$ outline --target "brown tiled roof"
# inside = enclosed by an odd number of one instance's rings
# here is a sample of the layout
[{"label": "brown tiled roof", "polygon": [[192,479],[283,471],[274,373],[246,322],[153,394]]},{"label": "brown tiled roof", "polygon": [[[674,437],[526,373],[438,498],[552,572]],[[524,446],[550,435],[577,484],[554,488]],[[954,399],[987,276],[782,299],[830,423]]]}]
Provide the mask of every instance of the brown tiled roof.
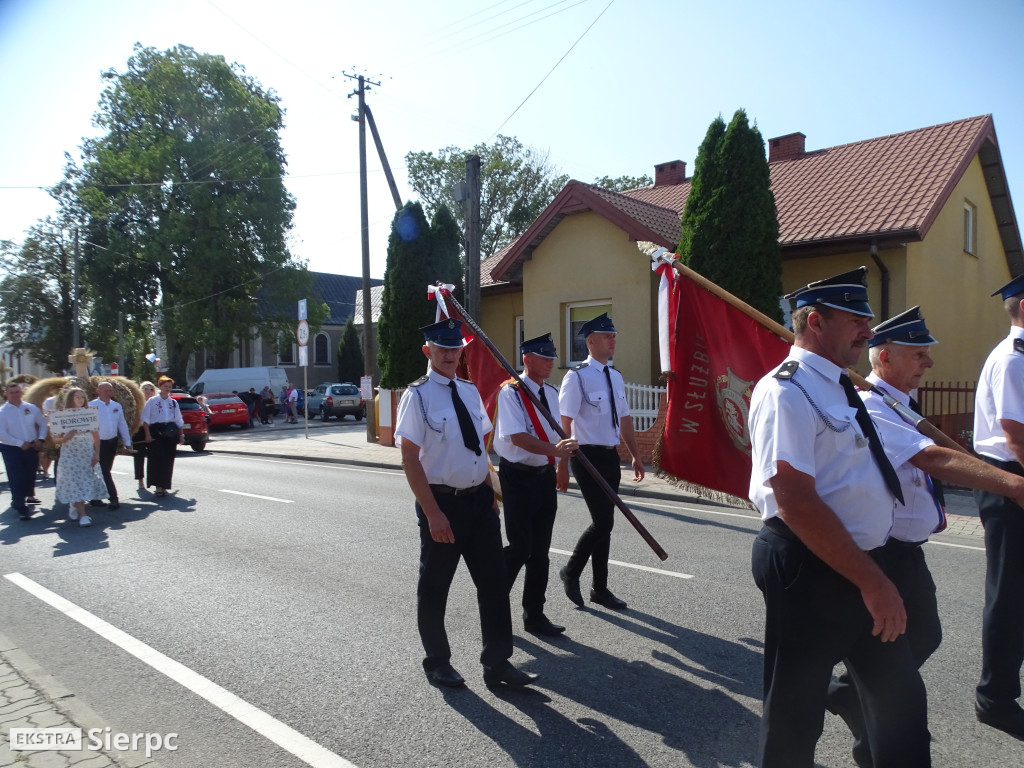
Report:
[{"label": "brown tiled roof", "polygon": [[[979,155],[1012,274],[1024,270],[1020,236],[1012,206],[990,114],[815,151],[770,164],[771,183],[779,215],[780,244],[785,248],[891,237],[917,241],[925,236],[945,202],[975,156]],[[690,182],[656,187],[650,186],[617,193],[572,180],[528,231],[484,264],[494,264],[494,280],[519,280],[522,261],[565,215],[591,209],[616,222],[638,240],[646,239],[674,249],[677,244],[681,217],[690,191]],[[646,230],[644,237],[633,230]]]}]

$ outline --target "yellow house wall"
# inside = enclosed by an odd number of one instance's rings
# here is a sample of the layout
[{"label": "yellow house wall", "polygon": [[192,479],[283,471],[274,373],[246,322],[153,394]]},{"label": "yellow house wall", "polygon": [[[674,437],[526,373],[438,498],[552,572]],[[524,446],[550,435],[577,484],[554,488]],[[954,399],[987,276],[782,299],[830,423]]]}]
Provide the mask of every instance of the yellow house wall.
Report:
[{"label": "yellow house wall", "polygon": [[[523,295],[521,291],[491,295],[481,298],[479,324],[493,344],[497,347],[510,363],[517,365],[519,361],[513,360],[515,345],[515,317],[523,315]],[[525,338],[532,338],[528,334]]]},{"label": "yellow house wall", "polygon": [[612,306],[611,315],[620,337],[614,358],[615,366],[629,382],[648,384],[655,382],[657,373],[655,324],[653,304],[656,299],[656,285],[649,261],[623,231],[597,214],[585,212],[565,217],[523,264],[523,293],[511,294],[520,298],[518,312],[509,297],[502,295],[489,296],[482,300],[483,327],[490,337],[492,329],[502,341],[495,341],[502,353],[511,359],[515,313],[524,315],[524,334],[527,339],[550,331],[560,354],[549,381],[557,385],[565,374],[567,345],[565,322],[567,304],[607,300]]},{"label": "yellow house wall", "polygon": [[[1009,281],[1011,277],[979,161],[976,156],[923,241],[908,246],[908,266],[913,287],[908,306],[920,304],[930,330],[939,342],[932,351],[936,366],[926,374],[925,381],[976,381],[990,349],[1008,333],[1009,322],[999,297],[989,297],[994,290]],[[975,255],[963,251],[963,210],[965,201],[972,203],[977,211]]]}]

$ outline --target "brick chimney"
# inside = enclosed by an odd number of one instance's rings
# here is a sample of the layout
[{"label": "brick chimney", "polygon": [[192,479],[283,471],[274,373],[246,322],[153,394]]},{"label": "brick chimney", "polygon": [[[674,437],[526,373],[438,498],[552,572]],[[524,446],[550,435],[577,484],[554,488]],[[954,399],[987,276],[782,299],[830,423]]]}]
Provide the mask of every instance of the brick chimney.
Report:
[{"label": "brick chimney", "polygon": [[796,159],[805,155],[805,143],[806,137],[803,133],[797,132],[769,140],[769,163],[780,161]]},{"label": "brick chimney", "polygon": [[660,164],[655,166],[655,179],[654,186],[658,187],[672,185],[677,185],[685,182],[686,178],[686,162],[677,160]]}]

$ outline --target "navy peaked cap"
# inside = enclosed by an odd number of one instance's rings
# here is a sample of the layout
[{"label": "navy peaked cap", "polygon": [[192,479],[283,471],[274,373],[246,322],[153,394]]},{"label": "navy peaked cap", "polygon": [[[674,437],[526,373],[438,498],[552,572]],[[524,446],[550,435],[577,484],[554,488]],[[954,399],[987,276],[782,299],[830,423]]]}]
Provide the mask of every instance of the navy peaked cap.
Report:
[{"label": "navy peaked cap", "polygon": [[549,332],[540,336],[521,342],[521,354],[535,354],[541,357],[552,359],[557,357],[556,347]]},{"label": "navy peaked cap", "polygon": [[1024,293],[1024,274],[1014,278],[1009,282],[991,294],[992,297],[1000,293],[1002,299],[1006,300]]},{"label": "navy peaked cap", "polygon": [[445,348],[460,348],[466,345],[461,330],[462,322],[448,317],[436,323],[420,328],[424,335],[425,341],[433,343],[437,346]]},{"label": "navy peaked cap", "polygon": [[887,320],[877,326],[873,330],[874,336],[869,343],[869,347],[875,347],[890,342],[904,345],[923,346],[939,343],[930,333],[921,314],[919,306],[915,306],[894,317]]},{"label": "navy peaked cap", "polygon": [[617,333],[617,332],[610,317],[605,313],[586,322],[579,330],[578,334],[584,338],[595,332],[604,333]]},{"label": "navy peaked cap", "polygon": [[863,266],[854,270],[811,283],[788,294],[784,298],[790,300],[793,309],[813,305],[823,305],[869,317],[875,317],[868,303],[866,283],[867,268]]}]

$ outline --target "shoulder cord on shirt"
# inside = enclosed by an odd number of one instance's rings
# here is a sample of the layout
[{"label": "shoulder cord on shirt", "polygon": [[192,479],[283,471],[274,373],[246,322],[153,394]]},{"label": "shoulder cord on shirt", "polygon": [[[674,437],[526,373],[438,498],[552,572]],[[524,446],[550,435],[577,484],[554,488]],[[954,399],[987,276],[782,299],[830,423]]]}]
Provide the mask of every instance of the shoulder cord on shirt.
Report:
[{"label": "shoulder cord on shirt", "polygon": [[438,434],[443,434],[442,430],[435,428],[429,420],[422,400],[422,396],[418,388],[413,388],[418,400],[425,423],[431,430]]},{"label": "shoulder cord on shirt", "polygon": [[843,433],[851,426],[851,422],[846,423],[842,428],[837,427],[821,410],[813,400],[805,388],[792,378],[786,380],[794,385],[801,391],[816,413],[830,430],[837,433]]},{"label": "shoulder cord on shirt", "polygon": [[[584,387],[583,382],[583,377],[578,370],[576,376],[583,399],[586,403],[592,406],[595,406],[595,404],[589,397]],[[614,397],[614,393],[610,393],[610,397]]]}]

